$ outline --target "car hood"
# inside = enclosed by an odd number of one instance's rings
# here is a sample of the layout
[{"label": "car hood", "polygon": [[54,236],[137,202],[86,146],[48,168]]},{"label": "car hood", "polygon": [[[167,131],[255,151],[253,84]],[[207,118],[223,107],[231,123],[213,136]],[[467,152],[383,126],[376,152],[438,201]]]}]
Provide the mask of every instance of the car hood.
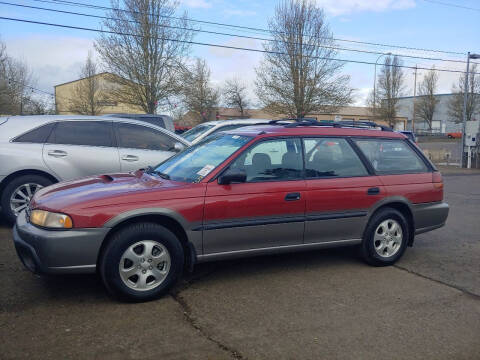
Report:
[{"label": "car hood", "polygon": [[[84,178],[60,183],[41,189],[36,193],[31,202],[32,209],[39,208],[52,211],[68,212],[73,209],[84,209],[116,204],[136,203],[198,196],[198,191],[191,192],[187,191],[192,188],[199,189],[193,184],[166,180],[139,170],[135,173],[107,174]],[[145,192],[145,196],[140,195]]]}]

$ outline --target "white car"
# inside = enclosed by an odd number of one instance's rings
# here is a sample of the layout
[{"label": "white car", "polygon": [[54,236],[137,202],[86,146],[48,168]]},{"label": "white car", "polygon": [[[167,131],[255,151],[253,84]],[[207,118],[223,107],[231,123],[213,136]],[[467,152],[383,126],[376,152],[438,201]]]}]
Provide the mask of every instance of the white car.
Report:
[{"label": "white car", "polygon": [[209,136],[215,133],[222,131],[226,131],[246,126],[258,124],[264,124],[269,123],[272,119],[236,119],[234,120],[227,120],[211,121],[202,123],[183,133],[181,136],[193,144],[197,143]]}]

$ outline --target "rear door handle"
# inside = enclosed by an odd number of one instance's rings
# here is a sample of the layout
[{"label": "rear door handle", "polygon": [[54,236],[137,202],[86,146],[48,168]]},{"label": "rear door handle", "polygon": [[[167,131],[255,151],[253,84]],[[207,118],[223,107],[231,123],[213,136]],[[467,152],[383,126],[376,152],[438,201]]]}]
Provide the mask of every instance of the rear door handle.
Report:
[{"label": "rear door handle", "polygon": [[54,157],[58,158],[67,156],[68,154],[67,152],[60,150],[50,150],[49,152],[48,150],[48,155]]},{"label": "rear door handle", "polygon": [[122,157],[122,160],[130,162],[134,162],[139,160],[139,157],[134,155],[126,155]]},{"label": "rear door handle", "polygon": [[372,187],[374,188],[370,188],[367,190],[367,194],[370,195],[378,195],[380,193],[380,189],[377,187]]},{"label": "rear door handle", "polygon": [[285,197],[285,201],[293,201],[300,200],[301,196],[301,194],[299,193],[288,193]]}]

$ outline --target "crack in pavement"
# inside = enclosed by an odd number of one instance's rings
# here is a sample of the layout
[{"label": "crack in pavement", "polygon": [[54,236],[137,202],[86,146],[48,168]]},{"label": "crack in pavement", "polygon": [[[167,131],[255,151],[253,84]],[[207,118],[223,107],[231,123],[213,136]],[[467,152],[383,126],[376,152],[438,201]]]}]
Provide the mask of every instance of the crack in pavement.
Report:
[{"label": "crack in pavement", "polygon": [[459,291],[468,296],[476,300],[480,300],[480,295],[458,286],[433,278],[427,276],[409,269],[395,264],[395,265],[392,266],[398,269],[409,273],[427,280],[446,286],[454,289]]},{"label": "crack in pavement", "polygon": [[219,340],[216,339],[205,331],[194,317],[192,313],[193,312],[191,308],[185,299],[180,293],[188,289],[191,285],[200,280],[210,275],[217,269],[215,268],[208,272],[190,280],[191,281],[185,281],[179,289],[173,291],[169,294],[175,302],[177,302],[180,306],[182,308],[184,317],[187,323],[192,327],[203,337],[209,341],[213,343],[220,349],[228,353],[233,359],[238,360],[245,360],[246,358],[237,350],[224,344]]}]

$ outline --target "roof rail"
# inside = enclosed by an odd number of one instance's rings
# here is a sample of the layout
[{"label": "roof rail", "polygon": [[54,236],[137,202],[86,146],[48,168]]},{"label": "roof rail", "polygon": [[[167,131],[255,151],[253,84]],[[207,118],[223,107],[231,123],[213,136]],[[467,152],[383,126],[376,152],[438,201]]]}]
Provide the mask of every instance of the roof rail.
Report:
[{"label": "roof rail", "polygon": [[[303,118],[301,119],[289,119],[273,120],[269,122],[269,124],[276,125],[282,125],[289,128],[297,127],[302,126],[321,126],[325,127],[346,128],[351,128],[368,129],[377,128],[383,131],[387,131],[392,132],[393,130],[392,128],[372,122],[368,121],[318,121],[313,118]],[[287,124],[279,122],[286,121],[287,120],[294,120],[296,121]]]}]

